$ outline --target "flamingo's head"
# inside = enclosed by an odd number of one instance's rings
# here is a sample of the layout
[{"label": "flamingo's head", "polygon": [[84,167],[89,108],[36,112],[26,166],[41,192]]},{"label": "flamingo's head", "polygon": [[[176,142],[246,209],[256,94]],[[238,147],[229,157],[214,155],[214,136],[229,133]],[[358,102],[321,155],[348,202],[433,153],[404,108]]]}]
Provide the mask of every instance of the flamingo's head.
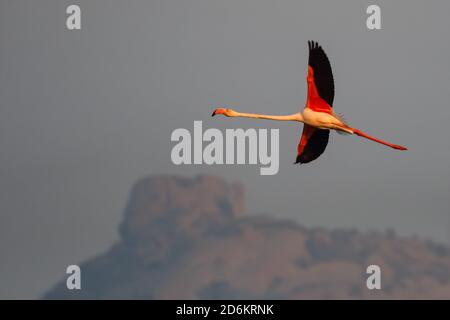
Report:
[{"label": "flamingo's head", "polygon": [[212,114],[212,116],[219,115],[221,114],[228,117],[233,116],[235,112],[234,110],[227,108],[217,108]]}]

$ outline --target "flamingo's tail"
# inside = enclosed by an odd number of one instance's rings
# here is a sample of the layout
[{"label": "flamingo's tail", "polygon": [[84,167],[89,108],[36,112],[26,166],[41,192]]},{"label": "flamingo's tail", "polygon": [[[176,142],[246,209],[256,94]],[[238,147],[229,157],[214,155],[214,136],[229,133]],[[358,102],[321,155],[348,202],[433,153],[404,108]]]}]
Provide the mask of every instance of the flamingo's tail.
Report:
[{"label": "flamingo's tail", "polygon": [[403,146],[392,144],[388,142],[378,139],[369,135],[365,133],[360,130],[352,128],[353,133],[357,135],[365,138],[376,142],[390,147],[394,149],[401,150],[407,150],[407,148]]}]

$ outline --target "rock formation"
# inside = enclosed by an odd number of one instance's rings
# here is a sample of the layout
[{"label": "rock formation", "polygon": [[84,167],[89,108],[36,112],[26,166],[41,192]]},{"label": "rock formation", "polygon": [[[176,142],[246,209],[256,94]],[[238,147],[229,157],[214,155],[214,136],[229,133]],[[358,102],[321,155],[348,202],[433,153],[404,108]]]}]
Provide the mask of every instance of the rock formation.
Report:
[{"label": "rock formation", "polygon": [[[141,180],[132,189],[120,230],[121,240],[107,252],[80,265],[82,272],[82,290],[67,290],[63,280],[43,296],[47,299],[116,299],[246,299],[364,299],[429,298],[450,299],[450,251],[447,247],[415,238],[398,238],[391,232],[387,234],[376,233],[362,234],[354,230],[342,230],[308,229],[295,222],[256,215],[244,217],[244,189],[239,183],[231,185],[216,177],[200,176],[192,179],[170,176],[156,176]],[[372,264],[380,265],[382,272],[382,290],[368,290],[366,286],[366,267]]]}]

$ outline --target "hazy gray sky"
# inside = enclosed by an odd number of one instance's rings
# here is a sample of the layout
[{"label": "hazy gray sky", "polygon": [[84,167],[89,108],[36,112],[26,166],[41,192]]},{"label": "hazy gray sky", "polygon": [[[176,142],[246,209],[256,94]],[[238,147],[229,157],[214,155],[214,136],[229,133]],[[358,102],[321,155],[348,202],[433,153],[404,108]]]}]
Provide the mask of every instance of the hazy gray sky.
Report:
[{"label": "hazy gray sky", "polygon": [[[229,0],[75,1],[20,1],[0,2],[0,173],[0,298],[35,298],[63,276],[67,265],[79,262],[109,247],[117,237],[117,228],[131,185],[145,175],[167,173],[191,176],[200,173],[215,174],[243,182],[247,189],[248,213],[266,212],[282,217],[290,217],[308,226],[355,227],[363,230],[392,228],[405,235],[415,234],[448,243],[450,231],[449,168],[450,143],[448,138],[450,66],[449,20],[450,4],[446,1],[366,1]],[[325,155],[309,165],[293,166],[301,125],[209,117],[215,105],[230,105],[248,112],[290,114],[304,105],[306,91],[307,43],[310,38],[319,41],[330,58],[336,83],[335,110],[344,113],[352,125],[380,137],[409,147],[409,151],[401,153],[355,137],[332,134]],[[175,166],[170,162],[171,132],[178,127],[192,130],[194,120],[202,120],[204,128],[280,128],[280,170],[277,176],[259,176],[259,166]],[[67,5],[79,3],[82,11],[82,31],[67,31],[65,23]],[[369,31],[365,25],[367,5],[375,3],[381,6],[382,30]]]}]

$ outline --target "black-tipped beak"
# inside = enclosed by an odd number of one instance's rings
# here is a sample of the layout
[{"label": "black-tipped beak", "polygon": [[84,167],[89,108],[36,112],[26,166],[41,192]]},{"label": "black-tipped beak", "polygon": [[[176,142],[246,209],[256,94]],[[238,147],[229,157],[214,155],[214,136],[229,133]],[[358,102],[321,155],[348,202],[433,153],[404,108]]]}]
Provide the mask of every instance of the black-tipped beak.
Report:
[{"label": "black-tipped beak", "polygon": [[214,117],[216,115],[216,111],[214,111],[211,116],[212,117]]}]

